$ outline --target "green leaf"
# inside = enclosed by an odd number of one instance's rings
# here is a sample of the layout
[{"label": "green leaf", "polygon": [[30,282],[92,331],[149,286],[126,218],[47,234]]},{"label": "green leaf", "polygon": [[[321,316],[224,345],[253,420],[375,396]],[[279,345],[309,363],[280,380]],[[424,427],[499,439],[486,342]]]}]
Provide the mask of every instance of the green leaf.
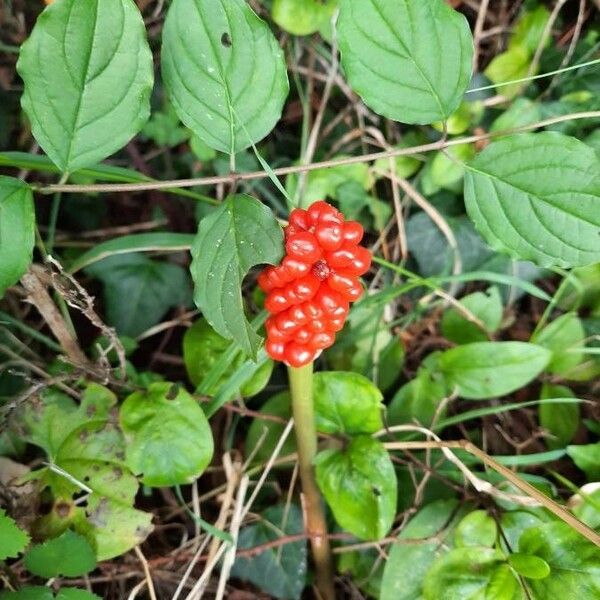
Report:
[{"label": "green leaf", "polygon": [[18,527],[13,519],[6,514],[5,510],[0,508],[0,562],[8,558],[16,558],[25,548],[30,540],[29,535]]},{"label": "green leaf", "polygon": [[54,596],[50,588],[42,586],[26,586],[15,592],[3,591],[5,592],[0,592],[0,600],[53,600]]},{"label": "green leaf", "polygon": [[[232,343],[214,331],[205,319],[199,319],[184,333],[183,346],[183,356],[188,376],[193,385],[199,388],[211,370],[228,350]],[[244,383],[240,390],[240,394],[244,397],[251,397],[261,392],[269,381],[274,365],[273,361],[269,359]],[[246,358],[239,350],[233,359],[217,380],[212,385],[202,387],[202,392],[211,396],[215,396],[221,388],[245,362]]]},{"label": "green leaf", "polygon": [[443,152],[437,152],[431,162],[424,171],[421,183],[424,193],[428,196],[435,194],[441,189],[445,189],[458,192],[465,173],[465,167],[464,163],[475,157],[475,148],[470,143],[451,146]]},{"label": "green leaf", "polygon": [[[260,409],[260,414],[267,416],[276,417],[285,421],[281,423],[271,420],[257,418],[253,419],[247,434],[245,445],[245,454],[248,458],[254,452],[254,460],[258,463],[267,461],[275,448],[285,428],[285,424],[291,417],[291,399],[288,391],[283,391],[270,398]],[[288,435],[279,455],[284,456],[294,453],[296,449],[294,435]]]},{"label": "green leaf", "polygon": [[383,396],[379,389],[365,377],[357,373],[331,371],[315,373],[313,388],[317,427],[320,432],[332,434],[342,434],[353,435],[374,433],[383,428],[382,414],[383,408]]},{"label": "green leaf", "polygon": [[552,522],[525,531],[519,541],[519,552],[536,556],[545,561],[550,567],[550,575],[543,579],[527,581],[535,598],[600,598],[600,549],[563,522]]},{"label": "green leaf", "polygon": [[445,543],[452,528],[451,522],[459,504],[456,500],[438,500],[423,507],[409,522],[398,537],[398,542],[393,545],[384,569],[380,600],[420,600],[422,596],[422,586],[424,577],[438,555],[441,544]]},{"label": "green leaf", "polygon": [[62,171],[69,172],[99,162],[125,145],[141,128],[149,116],[150,108],[149,99],[153,83],[153,63],[142,18],[133,0],[90,0],[86,2],[63,0],[50,5],[40,16],[29,39],[22,45],[17,68],[25,84],[22,104],[31,122],[34,136],[46,153]]},{"label": "green leaf", "polygon": [[120,420],[127,444],[126,459],[128,465],[135,474],[143,474],[142,481],[147,485],[155,487],[191,483],[202,473],[211,461],[214,447],[211,429],[205,416],[197,401],[188,393],[177,385],[165,382],[151,384],[147,391],[135,392],[126,398],[120,410]]},{"label": "green leaf", "polygon": [[549,351],[539,346],[522,342],[480,342],[463,345],[443,352],[440,358],[440,368],[450,387],[456,387],[460,396],[467,399],[484,399],[508,394],[528,384],[547,366],[551,355]]},{"label": "green leaf", "polygon": [[482,547],[462,547],[450,551],[439,558],[433,565],[426,575],[423,588],[423,600],[460,600],[485,598],[484,592],[502,561],[503,555],[495,549]]},{"label": "green leaf", "polygon": [[342,62],[349,84],[375,112],[400,122],[426,124],[446,119],[457,109],[470,80],[473,50],[473,44],[470,28],[464,16],[455,11],[443,0],[406,0],[400,4],[382,0],[341,0],[337,28]]},{"label": "green leaf", "polygon": [[75,272],[114,255],[156,251],[165,252],[176,252],[189,250],[193,241],[193,235],[168,232],[157,232],[155,233],[148,233],[134,234],[118,237],[99,244],[79,256],[69,269],[71,273]]},{"label": "green leaf", "polygon": [[332,16],[337,4],[337,0],[274,0],[271,12],[273,20],[284,30],[294,35],[300,36],[309,35],[317,31],[326,24]]},{"label": "green leaf", "polygon": [[[277,598],[299,600],[306,584],[307,574],[307,555],[305,542],[301,540],[285,544],[279,548],[269,548],[260,553],[248,558],[240,557],[235,560],[230,576],[252,583],[268,594]],[[240,532],[237,545],[239,549],[253,548],[279,539],[283,536],[301,534],[304,530],[302,512],[293,504],[288,507],[279,505],[269,508],[262,513],[259,523],[243,528]]]},{"label": "green leaf", "polygon": [[421,367],[417,373],[416,377],[402,386],[394,396],[387,409],[387,421],[392,425],[406,424],[415,420],[425,426],[429,426],[433,420],[440,402],[449,394],[444,382],[427,368]]},{"label": "green leaf", "polygon": [[507,564],[502,564],[493,572],[485,589],[485,600],[527,600],[523,592],[520,587],[518,582],[510,568]]},{"label": "green leaf", "polygon": [[518,547],[518,541],[524,531],[529,528],[538,526],[549,520],[548,515],[541,509],[532,509],[528,510],[512,510],[501,515],[500,526],[503,535],[500,538],[501,546],[504,551],[510,552],[515,551]]},{"label": "green leaf", "polygon": [[[486,77],[495,84],[503,84],[517,80],[523,79],[528,76],[531,56],[527,49],[518,45],[513,45],[510,49],[496,56],[490,63],[484,72]],[[512,84],[498,86],[498,92],[504,96],[510,98],[515,97],[523,87],[524,83],[510,83]]]},{"label": "green leaf", "polygon": [[536,102],[524,97],[520,97],[515,99],[509,108],[494,120],[490,128],[490,132],[499,132],[517,128],[532,124],[542,119],[540,105]]},{"label": "green leaf", "polygon": [[119,254],[113,255],[87,267],[85,272],[103,281],[107,321],[114,326],[119,334],[131,337],[136,337],[159,322],[166,312],[173,307],[189,304],[190,296],[189,280],[185,269],[178,265],[154,260],[137,253]]},{"label": "green leaf", "polygon": [[55,600],[101,600],[98,596],[85,590],[67,587],[63,588],[54,596],[50,588],[42,586],[26,586],[15,592],[0,592],[0,600],[53,600],[55,597]]},{"label": "green leaf", "polygon": [[[406,179],[417,173],[423,164],[423,160],[412,156],[398,156],[391,160],[386,158],[375,160],[374,167],[375,177],[380,178],[391,171],[391,163],[395,166],[395,173],[399,178]],[[398,149],[407,148],[427,143],[427,137],[423,135],[420,131],[412,130],[403,135],[401,142],[393,148]]]},{"label": "green leaf", "polygon": [[163,31],[162,62],[162,74],[172,102],[180,120],[207,144],[217,150],[230,153],[241,151],[264,138],[279,120],[289,89],[283,53],[266,23],[257,17],[245,0],[220,0],[216,2],[206,2],[202,0],[174,0],[168,12]]},{"label": "green leaf", "polygon": [[455,308],[450,308],[444,313],[441,323],[441,330],[443,335],[450,340],[458,344],[463,344],[474,342],[487,341],[488,335],[497,331],[502,322],[503,308],[501,297],[498,288],[494,286],[490,288],[485,292],[476,292],[460,299],[460,304],[469,311],[485,325],[485,332],[476,324],[469,320]]},{"label": "green leaf", "polygon": [[470,165],[465,177],[465,200],[468,213],[482,235],[493,248],[519,258],[535,262],[541,266],[578,266],[600,261],[599,229],[600,225],[600,164],[594,151],[578,139],[551,132],[511,136],[490,144]]},{"label": "green leaf", "polygon": [[550,568],[547,562],[539,557],[527,554],[515,553],[509,556],[508,563],[522,576],[531,579],[542,579],[546,577],[550,574]]},{"label": "green leaf", "polygon": [[454,533],[454,539],[457,547],[476,546],[493,547],[496,541],[497,535],[497,528],[496,521],[484,510],[477,510],[471,512],[459,522]]},{"label": "green leaf", "polygon": [[580,352],[585,346],[586,334],[582,323],[576,313],[567,313],[557,318],[532,337],[531,341],[550,350],[553,356],[547,368],[548,372],[568,378],[570,372],[574,370],[586,357]]},{"label": "green leaf", "polygon": [[6,289],[16,283],[26,271],[32,261],[35,238],[35,215],[33,197],[31,190],[28,185],[21,181],[10,177],[0,176],[0,299],[4,294]]},{"label": "green leaf", "polygon": [[189,139],[191,136],[191,132],[182,126],[172,105],[168,102],[163,111],[158,111],[153,113],[150,119],[143,128],[142,133],[146,136],[151,139],[159,146],[175,147]]},{"label": "green leaf", "polygon": [[63,534],[40,545],[33,546],[24,556],[24,565],[33,574],[47,579],[53,577],[63,576],[70,577],[77,577],[88,573],[96,567],[96,557],[94,551],[85,538],[70,530],[66,530]]},{"label": "green leaf", "polygon": [[87,537],[95,548],[98,560],[106,560],[122,554],[142,542],[151,531],[151,515],[132,508],[138,485],[137,480],[124,464],[125,444],[121,433],[109,418],[117,399],[108,389],[96,384],[89,384],[85,391],[81,404],[77,406],[69,397],[49,389],[38,403],[32,403],[22,416],[25,438],[44,449],[54,467],[41,469],[31,474],[45,486],[49,486],[56,497],[68,498],[83,491],[82,485],[90,491],[85,504],[78,505],[73,523],[77,531]]},{"label": "green leaf", "polygon": [[345,450],[326,450],[320,453],[315,460],[317,482],[339,525],[360,539],[381,539],[387,534],[393,522],[396,510],[397,492],[397,480],[393,465],[387,452],[381,443],[367,436],[357,436],[352,439]]},{"label": "green leaf", "polygon": [[[545,443],[549,449],[564,448],[574,437],[579,427],[580,411],[578,404],[574,403],[557,403],[555,404],[541,403],[538,410],[540,424],[552,437],[546,438]],[[575,397],[575,394],[567,387],[544,382],[540,395],[542,399],[562,398]]]},{"label": "green leaf", "polygon": [[248,356],[256,357],[261,340],[245,317],[241,289],[243,278],[252,267],[264,263],[277,264],[283,256],[283,232],[272,212],[255,198],[245,195],[235,195],[227,198],[220,207],[202,220],[192,250],[193,259],[191,271],[195,284],[194,300],[208,322],[223,338],[235,340]]},{"label": "green leaf", "polygon": [[580,445],[571,445],[567,447],[567,453],[581,470],[585,472],[590,481],[596,481],[600,479],[600,441],[594,444]]},{"label": "green leaf", "polygon": [[[532,55],[536,52],[550,17],[550,12],[545,6],[541,5],[532,10],[524,12],[519,18],[509,41],[509,48],[517,46],[523,47]],[[546,42],[547,46],[550,42],[550,38]]]}]

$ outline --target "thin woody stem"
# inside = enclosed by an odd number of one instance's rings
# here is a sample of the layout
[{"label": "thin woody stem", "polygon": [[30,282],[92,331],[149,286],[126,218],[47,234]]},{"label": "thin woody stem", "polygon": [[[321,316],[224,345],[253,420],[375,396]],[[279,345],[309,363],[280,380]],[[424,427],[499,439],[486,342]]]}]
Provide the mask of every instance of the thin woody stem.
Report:
[{"label": "thin woody stem", "polygon": [[[280,176],[320,169],[352,164],[370,162],[380,159],[411,155],[440,150],[453,146],[471,143],[521,132],[529,131],[567,121],[590,118],[600,118],[600,111],[589,111],[554,117],[513,129],[440,141],[406,148],[397,148],[389,151],[379,152],[364,155],[313,163],[309,165],[300,165],[273,169],[272,174]],[[223,176],[215,176],[199,178],[124,184],[54,185],[39,187],[32,183],[32,188],[40,193],[49,194],[60,192],[65,193],[130,192],[167,189],[184,188],[267,178],[270,174],[262,170],[248,173],[233,173]]]},{"label": "thin woody stem", "polygon": [[288,368],[299,466],[302,489],[303,509],[306,528],[311,544],[316,573],[316,586],[323,600],[335,600],[331,554],[322,499],[316,482],[313,462],[317,452],[317,439],[312,388],[313,384],[313,364],[311,363],[302,368]]}]

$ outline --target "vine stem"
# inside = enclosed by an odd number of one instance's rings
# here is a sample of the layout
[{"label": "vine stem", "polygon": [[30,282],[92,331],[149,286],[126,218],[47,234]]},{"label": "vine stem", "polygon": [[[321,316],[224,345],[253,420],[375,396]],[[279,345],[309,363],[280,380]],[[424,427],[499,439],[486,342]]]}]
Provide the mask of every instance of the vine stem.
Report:
[{"label": "vine stem", "polygon": [[301,368],[288,368],[293,414],[302,491],[305,527],[310,538],[316,573],[316,586],[323,600],[335,600],[331,554],[322,499],[316,482],[313,462],[317,452],[317,436],[315,422],[313,394],[313,362]]}]

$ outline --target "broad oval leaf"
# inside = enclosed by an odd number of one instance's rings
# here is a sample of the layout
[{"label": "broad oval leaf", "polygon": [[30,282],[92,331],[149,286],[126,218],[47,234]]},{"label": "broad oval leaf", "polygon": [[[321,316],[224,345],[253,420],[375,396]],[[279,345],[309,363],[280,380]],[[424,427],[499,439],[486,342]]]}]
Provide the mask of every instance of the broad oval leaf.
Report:
[{"label": "broad oval leaf", "polygon": [[422,598],[423,579],[439,554],[441,544],[451,545],[452,541],[449,534],[461,513],[456,500],[451,500],[438,500],[424,506],[406,525],[398,537],[398,542],[393,545],[385,564],[381,589],[380,600],[418,600]]},{"label": "broad oval leaf", "polygon": [[135,392],[126,398],[120,410],[120,422],[127,441],[126,460],[128,465],[134,473],[143,473],[142,481],[147,485],[154,486],[169,486],[193,482],[204,470],[211,461],[214,447],[211,429],[205,416],[197,401],[188,393],[177,385],[166,382],[158,382],[150,385],[146,391]]},{"label": "broad oval leaf", "polygon": [[125,145],[142,127],[150,113],[149,99],[153,83],[153,63],[142,18],[133,0],[62,0],[52,4],[41,14],[28,41],[22,46],[17,68],[25,84],[22,105],[31,122],[33,134],[46,153],[64,173],[98,163]]},{"label": "broad oval leaf", "polygon": [[313,388],[317,429],[322,433],[355,435],[373,433],[383,428],[382,414],[383,410],[383,396],[381,392],[369,379],[357,373],[332,371],[315,373]]},{"label": "broad oval leaf", "polygon": [[381,539],[387,534],[393,522],[396,510],[397,494],[397,481],[396,474],[388,453],[381,443],[369,436],[358,436],[353,438],[345,450],[324,450],[315,459],[317,482],[339,525],[360,539]]},{"label": "broad oval leaf", "polygon": [[281,547],[268,547],[269,543],[280,539],[281,535],[295,536],[304,531],[302,512],[296,505],[292,504],[288,506],[276,505],[265,510],[257,523],[243,528],[240,532],[237,545],[239,549],[255,548],[264,544],[266,550],[249,557],[237,557],[231,572],[232,577],[251,582],[261,590],[276,598],[299,600],[306,585],[307,573],[307,559],[306,544],[301,540],[288,543]]},{"label": "broad oval leaf", "polygon": [[543,267],[554,265],[565,267],[585,265],[600,261],[600,163],[594,150],[577,139],[554,132],[515,135],[492,143],[469,164],[465,178],[465,200],[468,213],[480,233],[493,248],[520,259],[532,261]]},{"label": "broad oval leaf", "polygon": [[535,598],[579,598],[583,599],[600,597],[600,549],[565,523],[556,521],[525,530],[519,541],[519,552],[536,556],[546,562],[550,568],[550,575],[541,579],[529,579],[528,583]]},{"label": "broad oval leaf", "polygon": [[550,574],[550,568],[547,562],[540,557],[528,554],[514,553],[514,554],[509,555],[508,563],[522,576],[531,579],[543,579]]},{"label": "broad oval leaf", "polygon": [[24,182],[10,177],[0,176],[0,299],[4,294],[7,288],[16,283],[25,272],[32,260],[35,241],[35,213],[32,193],[29,187]]},{"label": "broad oval leaf", "polygon": [[174,0],[169,10],[163,31],[162,68],[163,77],[174,107],[181,121],[208,145],[217,150],[230,153],[240,151],[259,141],[269,133],[280,118],[289,87],[283,53],[267,24],[256,15],[245,0]]},{"label": "broad oval leaf", "polygon": [[471,512],[460,521],[454,534],[454,538],[456,546],[461,547],[475,546],[486,547],[493,547],[497,538],[497,525],[495,520],[484,510],[476,510]]},{"label": "broad oval leaf", "polygon": [[389,118],[406,123],[427,124],[447,119],[458,107],[471,78],[473,42],[469,26],[464,16],[455,11],[443,0],[406,0],[399,2],[392,0],[341,0],[337,28],[343,66],[350,85],[374,111]]},{"label": "broad oval leaf", "polygon": [[444,352],[439,361],[440,367],[450,387],[456,387],[460,396],[467,399],[484,399],[508,394],[524,386],[534,379],[549,363],[552,353],[538,345],[521,342],[477,342],[453,348]]},{"label": "broad oval leaf", "polygon": [[256,357],[261,339],[246,319],[241,291],[243,278],[253,266],[266,263],[277,264],[283,256],[283,232],[272,212],[255,198],[245,195],[235,195],[227,198],[220,207],[202,220],[192,248],[193,261],[190,269],[195,283],[194,300],[206,319],[217,332],[226,339],[234,339],[248,355]]}]

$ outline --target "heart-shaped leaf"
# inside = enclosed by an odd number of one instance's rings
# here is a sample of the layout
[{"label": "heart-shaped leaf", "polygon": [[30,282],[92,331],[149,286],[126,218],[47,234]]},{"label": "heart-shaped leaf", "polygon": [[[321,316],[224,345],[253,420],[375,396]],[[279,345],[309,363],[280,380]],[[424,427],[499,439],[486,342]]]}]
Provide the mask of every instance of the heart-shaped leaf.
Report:
[{"label": "heart-shaped leaf", "polygon": [[153,82],[153,63],[142,18],[133,0],[62,0],[52,4],[41,14],[28,41],[22,46],[17,68],[25,84],[22,104],[31,122],[33,134],[46,153],[62,171],[68,172],[100,162],[127,143],[142,127],[150,113],[149,99]]},{"label": "heart-shaped leaf", "polygon": [[7,288],[16,283],[25,272],[32,260],[35,237],[35,216],[33,199],[31,190],[24,182],[10,177],[0,176],[0,299],[4,294]]},{"label": "heart-shaped leaf", "polygon": [[533,261],[541,266],[558,265],[564,267],[585,265],[600,261],[600,163],[595,151],[577,139],[554,132],[544,132],[511,136],[491,144],[471,162],[465,176],[465,200],[468,213],[481,234],[494,249],[505,252],[516,258]]},{"label": "heart-shaped leaf", "polygon": [[283,54],[268,25],[255,14],[245,0],[173,0],[163,29],[162,68],[163,77],[174,107],[181,121],[209,146],[219,151],[231,153],[243,150],[267,135],[279,119],[289,88]]},{"label": "heart-shaped leaf", "polygon": [[241,289],[243,278],[253,266],[266,263],[277,264],[283,256],[283,233],[273,213],[256,199],[246,195],[235,195],[227,198],[220,207],[202,220],[192,248],[193,261],[190,269],[195,283],[194,300],[211,326],[225,339],[234,339],[247,355],[256,356],[261,340],[245,317]]},{"label": "heart-shaped leaf", "polygon": [[350,85],[374,111],[392,119],[406,123],[427,124],[446,119],[457,109],[470,80],[472,64],[473,43],[469,25],[465,17],[452,9],[445,0],[405,0],[401,2],[386,0],[342,0],[337,26],[343,66]]},{"label": "heart-shaped leaf", "polygon": [[166,382],[158,382],[150,385],[147,391],[134,392],[125,400],[120,411],[120,421],[127,440],[127,463],[134,473],[143,473],[143,483],[152,486],[168,486],[189,483],[199,476],[210,462],[213,454],[213,438],[208,422],[197,401],[188,393],[174,384]]}]

